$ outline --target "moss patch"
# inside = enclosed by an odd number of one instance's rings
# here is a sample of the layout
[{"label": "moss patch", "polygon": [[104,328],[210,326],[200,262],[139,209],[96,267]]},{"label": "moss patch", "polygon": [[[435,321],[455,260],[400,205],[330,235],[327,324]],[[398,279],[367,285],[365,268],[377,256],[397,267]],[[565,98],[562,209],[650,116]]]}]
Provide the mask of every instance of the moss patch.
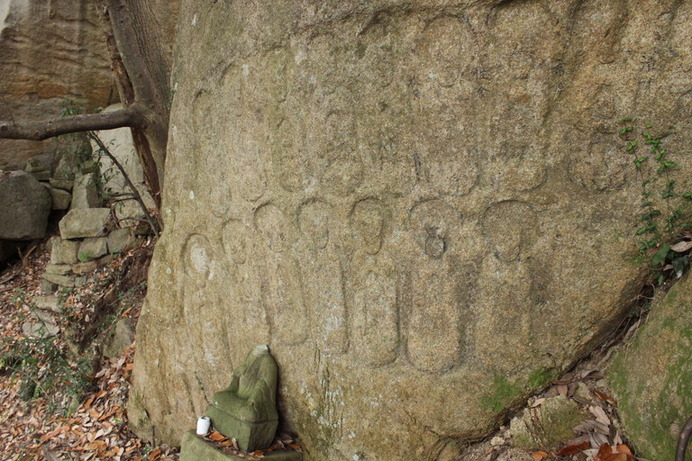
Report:
[{"label": "moss patch", "polygon": [[515,399],[522,395],[522,391],[521,387],[508,381],[506,377],[499,375],[495,375],[493,378],[493,384],[492,393],[488,396],[484,397],[481,402],[483,408],[497,412],[498,412],[504,409]]},{"label": "moss patch", "polygon": [[[682,280],[664,298],[653,303],[651,313],[646,323],[638,332],[631,345],[621,350],[614,358],[607,370],[607,377],[619,402],[619,411],[625,426],[625,430],[641,456],[651,459],[673,459],[678,433],[692,411],[692,364],[689,359],[692,354],[692,280],[689,276]],[[686,460],[692,460],[692,454],[688,454]]]},{"label": "moss patch", "polygon": [[541,388],[548,384],[554,377],[554,373],[551,369],[547,368],[543,368],[534,371],[529,375],[528,384],[531,389],[536,389]]}]

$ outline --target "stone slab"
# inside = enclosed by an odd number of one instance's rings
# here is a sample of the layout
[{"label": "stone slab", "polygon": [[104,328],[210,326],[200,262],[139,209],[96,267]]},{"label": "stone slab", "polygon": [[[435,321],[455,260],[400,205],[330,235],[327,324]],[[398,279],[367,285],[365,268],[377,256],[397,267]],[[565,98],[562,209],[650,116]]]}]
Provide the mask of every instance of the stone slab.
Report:
[{"label": "stone slab", "polygon": [[60,328],[56,325],[48,323],[38,322],[32,322],[23,322],[22,329],[25,336],[32,337],[49,337],[56,336],[60,332]]},{"label": "stone slab", "polygon": [[72,271],[76,274],[81,275],[91,273],[99,267],[98,261],[91,261],[81,262],[72,265]]},{"label": "stone slab", "polygon": [[78,252],[78,260],[81,262],[92,261],[100,258],[108,253],[107,237],[95,237],[93,238],[87,238],[80,244]]},{"label": "stone slab", "polygon": [[71,288],[75,286],[75,277],[71,275],[60,275],[48,273],[43,274],[43,278],[49,282],[60,286],[65,287]]},{"label": "stone slab", "polygon": [[[215,448],[196,435],[193,431],[189,431],[184,434],[181,447],[180,461],[247,461],[247,456],[239,456],[232,454],[227,454]],[[302,453],[291,451],[286,451],[278,450],[270,452],[264,454],[262,459],[270,461],[302,461],[303,457]]]},{"label": "stone slab", "polygon": [[107,238],[108,248],[108,252],[114,254],[121,253],[129,249],[133,248],[137,241],[131,228],[120,228],[122,229],[117,229],[110,232]]},{"label": "stone slab", "polygon": [[113,358],[118,356],[132,344],[135,338],[135,331],[131,320],[124,318],[126,319],[121,319],[114,325],[104,341],[103,355],[108,358]]},{"label": "stone slab", "polygon": [[101,201],[99,196],[98,189],[97,175],[94,173],[88,173],[86,174],[78,174],[75,178],[72,193],[72,198],[70,208],[72,210],[76,209],[95,208],[99,206]]},{"label": "stone slab", "polygon": [[60,189],[62,190],[69,191],[73,190],[74,180],[62,179],[50,179],[49,184],[54,188]]},{"label": "stone slab", "polygon": [[56,275],[69,275],[72,271],[71,265],[67,264],[51,264],[46,264],[45,271],[46,273]]},{"label": "stone slab", "polygon": [[72,198],[72,194],[69,192],[60,188],[50,187],[49,190],[52,200],[52,210],[65,210],[69,208]]},{"label": "stone slab", "polygon": [[63,239],[71,239],[93,237],[100,237],[106,235],[106,230],[110,215],[111,210],[108,208],[87,208],[83,209],[73,209],[68,212],[59,223],[60,234]]},{"label": "stone slab", "polygon": [[65,240],[58,236],[56,236],[51,238],[50,242],[51,244],[51,257],[50,262],[53,264],[73,264],[77,262],[77,253],[79,245],[79,242],[71,240]]},{"label": "stone slab", "polygon": [[49,310],[56,313],[60,313],[62,311],[60,298],[53,296],[37,296],[32,299],[37,308],[45,310]]}]

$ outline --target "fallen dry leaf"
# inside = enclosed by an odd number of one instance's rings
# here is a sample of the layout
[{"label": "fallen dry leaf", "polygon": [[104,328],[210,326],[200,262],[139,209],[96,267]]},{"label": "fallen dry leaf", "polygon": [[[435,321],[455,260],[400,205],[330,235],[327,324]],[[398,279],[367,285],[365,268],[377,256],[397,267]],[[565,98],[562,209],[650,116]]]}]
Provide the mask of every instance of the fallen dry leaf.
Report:
[{"label": "fallen dry leaf", "polygon": [[599,391],[595,390],[592,392],[600,399],[614,406],[617,406],[617,402],[612,398],[608,395]]},{"label": "fallen dry leaf", "polygon": [[596,421],[606,425],[610,425],[611,422],[610,419],[602,408],[598,406],[590,406],[589,411],[596,417]]},{"label": "fallen dry leaf", "polygon": [[212,431],[208,436],[208,438],[214,441],[219,442],[223,441],[227,439],[228,438],[217,431]]},{"label": "fallen dry leaf", "polygon": [[635,461],[634,457],[628,447],[624,445],[617,445],[615,448],[606,443],[603,443],[600,447],[595,457],[594,456],[594,461]]},{"label": "fallen dry leaf", "polygon": [[559,450],[553,453],[559,456],[567,456],[579,453],[592,447],[589,441],[585,441],[578,444],[568,445],[563,447]]},{"label": "fallen dry leaf", "polygon": [[545,458],[548,458],[550,455],[544,451],[535,451],[531,453],[532,458],[539,461]]}]

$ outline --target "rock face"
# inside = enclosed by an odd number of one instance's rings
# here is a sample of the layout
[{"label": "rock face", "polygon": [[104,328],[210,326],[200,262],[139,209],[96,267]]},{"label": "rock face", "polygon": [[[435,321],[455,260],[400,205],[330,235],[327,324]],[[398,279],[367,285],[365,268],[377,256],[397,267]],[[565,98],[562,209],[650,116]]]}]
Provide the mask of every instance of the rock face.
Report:
[{"label": "rock face", "polygon": [[[607,371],[608,378],[612,385],[619,403],[618,410],[629,438],[643,457],[657,460],[674,459],[678,435],[692,413],[692,321],[692,278],[688,274],[663,297],[653,304],[651,313],[629,347],[623,348],[614,359]],[[686,459],[691,459],[689,447]]]},{"label": "rock face", "polygon": [[[58,116],[65,99],[71,99],[91,109],[108,105],[111,99],[117,99],[117,93],[110,72],[110,61],[105,39],[98,16],[98,5],[88,0],[56,0],[48,2],[41,0],[0,0],[0,73],[3,77],[3,84],[0,90],[0,119],[24,119],[39,120]],[[22,167],[28,158],[41,154],[51,155],[56,146],[55,139],[42,142],[30,141],[0,140],[0,169],[17,169]]]},{"label": "rock face", "polygon": [[43,238],[45,234],[52,203],[51,195],[45,187],[30,174],[22,171],[7,173],[0,172],[0,239],[17,240],[27,240]]},{"label": "rock face", "polygon": [[642,183],[618,133],[620,119],[633,115],[641,125],[652,124],[679,166],[674,172],[680,189],[689,188],[692,157],[685,156],[690,133],[690,3],[644,2],[634,9],[621,2],[420,1],[382,0],[327,2],[279,0],[270,3],[218,2],[211,5],[182,1],[173,82],[175,89],[165,184],[163,215],[166,225],[151,266],[148,298],[139,323],[130,420],[140,434],[176,444],[253,344],[269,344],[279,366],[282,421],[301,435],[308,460],[384,460],[433,459],[459,444],[445,441],[482,436],[524,395],[583,354],[610,328],[637,294],[646,263],[635,261]]}]

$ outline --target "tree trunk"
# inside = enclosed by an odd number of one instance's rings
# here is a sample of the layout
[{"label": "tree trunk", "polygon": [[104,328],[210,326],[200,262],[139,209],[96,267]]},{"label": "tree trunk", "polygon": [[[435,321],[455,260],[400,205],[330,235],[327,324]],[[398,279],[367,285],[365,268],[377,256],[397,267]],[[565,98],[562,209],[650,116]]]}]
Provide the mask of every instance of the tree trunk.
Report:
[{"label": "tree trunk", "polygon": [[[163,185],[163,176],[168,133],[170,84],[169,79],[170,69],[163,47],[165,41],[161,34],[162,27],[158,24],[150,3],[145,0],[108,0],[107,4],[117,53],[121,58],[124,72],[116,72],[118,79],[129,79],[132,93],[121,90],[121,100],[126,106],[135,102],[147,108],[146,123],[132,128],[133,137],[148,183],[157,204],[160,205],[160,192]],[[128,86],[125,82],[120,82],[119,89]],[[133,96],[134,101],[129,100]]]}]

